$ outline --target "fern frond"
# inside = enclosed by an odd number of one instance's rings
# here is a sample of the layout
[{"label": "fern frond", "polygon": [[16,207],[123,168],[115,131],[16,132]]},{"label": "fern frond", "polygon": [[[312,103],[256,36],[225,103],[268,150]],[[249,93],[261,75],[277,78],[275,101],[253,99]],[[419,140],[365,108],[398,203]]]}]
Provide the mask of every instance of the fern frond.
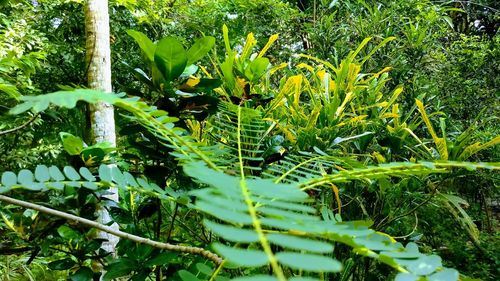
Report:
[{"label": "fern frond", "polygon": [[345,181],[359,180],[370,181],[374,179],[392,177],[402,177],[414,175],[425,175],[439,173],[448,173],[454,168],[464,168],[470,170],[483,169],[496,170],[500,170],[500,163],[478,163],[449,161],[437,161],[433,162],[420,162],[416,163],[408,162],[394,162],[385,164],[381,164],[377,166],[370,166],[362,168],[357,168],[350,170],[342,170],[305,181],[300,184],[303,189],[307,189],[332,183],[347,182]]},{"label": "fern frond", "polygon": [[55,166],[48,167],[44,165],[38,165],[34,172],[24,169],[17,174],[10,171],[5,172],[1,175],[0,188],[0,194],[8,192],[17,189],[22,189],[41,192],[51,190],[58,190],[62,191],[66,187],[81,188],[85,188],[93,191],[106,189],[110,187],[116,187],[128,191],[133,191],[145,195],[165,200],[170,200],[174,199],[164,190],[157,185],[141,177],[135,177],[127,172],[122,172],[115,166],[101,165],[98,170],[98,178],[88,169],[82,166],[78,171],[70,166],[66,166],[61,170]]},{"label": "fern frond", "polygon": [[[368,223],[356,222],[323,221],[316,213],[316,209],[308,205],[310,200],[307,194],[299,189],[299,184],[283,184],[275,183],[270,179],[251,179],[232,176],[212,170],[201,162],[185,165],[185,172],[200,182],[211,186],[191,193],[197,197],[196,208],[223,222],[217,222],[213,219],[204,219],[204,224],[218,236],[237,245],[232,247],[221,243],[214,243],[214,249],[231,263],[243,267],[257,267],[271,265],[278,280],[286,280],[283,267],[312,272],[339,272],[342,268],[340,262],[329,255],[333,250],[333,241],[352,247],[355,253],[379,260],[405,274],[422,275],[437,274],[443,268],[438,256],[427,256],[419,252],[415,244],[411,243],[404,247],[389,236],[369,229]],[[427,265],[427,273],[421,273],[417,265]],[[430,258],[432,264],[427,263]],[[450,269],[454,275],[456,271]]]},{"label": "fern frond", "polygon": [[[232,170],[240,171],[240,165],[243,165],[244,170],[251,174],[252,172],[261,170],[259,164],[264,161],[263,155],[264,151],[262,147],[264,138],[268,135],[272,127],[263,120],[262,112],[254,109],[240,107],[227,103],[220,103],[218,112],[212,122],[212,134],[229,152],[224,157],[233,164]],[[241,153],[241,159],[244,161],[239,162],[238,153]],[[241,111],[240,115],[237,114]]]},{"label": "fern frond", "polygon": [[51,104],[61,107],[68,108],[74,108],[78,101],[84,101],[89,103],[106,102],[124,110],[132,114],[129,119],[138,123],[146,128],[157,137],[166,145],[174,149],[175,155],[182,161],[192,161],[201,160],[214,170],[220,170],[219,165],[224,165],[224,163],[217,163],[220,158],[218,154],[219,149],[201,145],[195,140],[183,129],[175,126],[174,122],[179,120],[173,117],[169,117],[167,112],[148,105],[137,97],[125,98],[123,94],[112,94],[99,91],[82,89],[71,91],[61,91],[49,94],[36,96],[25,96],[21,98],[23,102],[18,105],[9,112],[13,114],[18,114],[30,110],[37,112],[45,111]]}]

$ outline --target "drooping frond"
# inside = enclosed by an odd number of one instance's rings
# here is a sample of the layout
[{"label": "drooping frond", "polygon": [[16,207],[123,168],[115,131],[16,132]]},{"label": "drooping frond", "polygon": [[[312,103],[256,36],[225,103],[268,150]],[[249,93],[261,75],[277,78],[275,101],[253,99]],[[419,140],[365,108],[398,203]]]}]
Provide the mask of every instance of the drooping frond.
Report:
[{"label": "drooping frond", "polygon": [[130,113],[128,117],[131,121],[137,122],[146,128],[157,137],[166,145],[174,149],[174,154],[183,161],[190,161],[201,160],[213,169],[219,170],[219,165],[225,165],[217,163],[220,158],[218,154],[222,151],[213,147],[205,146],[201,145],[195,140],[184,129],[174,126],[178,119],[174,117],[170,117],[166,111],[160,110],[141,101],[138,97],[126,98],[121,94],[110,94],[98,91],[78,89],[73,91],[61,91],[49,94],[36,96],[25,96],[21,98],[23,102],[11,110],[11,113],[16,114],[21,113],[30,109],[36,112],[40,112],[48,108],[50,104],[62,107],[69,108],[75,107],[78,101],[84,101],[90,103],[104,102],[109,103]]},{"label": "drooping frond", "polygon": [[48,167],[44,165],[38,165],[34,172],[24,169],[16,173],[9,171],[5,172],[1,175],[0,188],[0,194],[9,192],[15,189],[23,189],[33,191],[64,190],[65,187],[84,188],[95,191],[107,189],[111,186],[130,191],[138,192],[145,195],[155,197],[164,200],[169,200],[173,198],[164,190],[155,184],[142,177],[135,177],[127,172],[121,172],[116,166],[110,165],[101,165],[98,170],[98,178],[88,169],[82,166],[78,171],[70,166],[66,166],[61,170],[55,166]]},{"label": "drooping frond", "polygon": [[323,175],[333,173],[339,170],[349,169],[362,167],[363,165],[354,159],[348,157],[332,156],[328,155],[304,152],[300,152],[296,154],[287,156],[279,162],[269,166],[267,170],[263,174],[268,177],[275,179],[275,182],[286,182],[290,183],[295,182],[302,182],[316,178],[321,178]]}]

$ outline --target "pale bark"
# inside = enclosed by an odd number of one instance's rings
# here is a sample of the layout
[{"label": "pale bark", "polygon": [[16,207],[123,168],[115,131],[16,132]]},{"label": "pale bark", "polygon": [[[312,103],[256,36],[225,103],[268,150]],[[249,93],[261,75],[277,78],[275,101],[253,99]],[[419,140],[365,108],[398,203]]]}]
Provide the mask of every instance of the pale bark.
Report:
[{"label": "pale bark", "polygon": [[[111,77],[110,32],[108,5],[108,0],[87,0],[85,7],[86,47],[86,59],[88,66],[87,72],[88,86],[92,89],[100,90],[111,93],[112,92]],[[108,142],[116,147],[116,141],[114,115],[114,111],[112,105],[105,103],[98,103],[89,106],[90,122],[90,134],[92,142]],[[102,248],[108,252],[115,253],[116,244],[118,243],[119,238],[106,232],[100,231],[97,237],[109,240],[103,243]],[[99,215],[98,222],[102,224],[106,224],[110,222],[111,218],[108,211],[102,206],[98,211]],[[114,201],[118,202],[118,192],[116,188],[109,189],[110,195],[105,196]],[[118,226],[116,223],[111,226],[118,231]]]}]

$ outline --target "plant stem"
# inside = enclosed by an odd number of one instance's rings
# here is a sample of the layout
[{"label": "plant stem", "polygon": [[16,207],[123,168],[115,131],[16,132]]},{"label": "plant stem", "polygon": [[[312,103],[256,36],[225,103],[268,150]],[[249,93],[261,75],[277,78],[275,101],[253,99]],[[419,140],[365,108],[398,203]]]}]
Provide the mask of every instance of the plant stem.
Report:
[{"label": "plant stem", "polygon": [[0,195],[0,200],[8,203],[35,210],[51,215],[74,221],[83,225],[103,231],[121,238],[130,240],[139,243],[149,245],[156,248],[163,249],[171,251],[187,253],[202,256],[214,262],[215,264],[219,265],[224,261],[219,256],[207,250],[198,247],[174,245],[172,244],[159,242],[142,237],[130,234],[93,221],[70,214],[49,208],[36,204],[12,198],[4,195]]}]

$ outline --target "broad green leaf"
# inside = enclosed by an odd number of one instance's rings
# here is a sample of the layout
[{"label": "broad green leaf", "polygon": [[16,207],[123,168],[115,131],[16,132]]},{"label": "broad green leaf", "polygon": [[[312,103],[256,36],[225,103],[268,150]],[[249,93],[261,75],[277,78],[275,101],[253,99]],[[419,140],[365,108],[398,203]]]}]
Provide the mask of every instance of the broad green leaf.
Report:
[{"label": "broad green leaf", "polygon": [[81,268],[77,270],[74,274],[70,276],[71,281],[92,281],[93,279],[93,272],[90,268],[86,267],[81,267]]},{"label": "broad green leaf", "polygon": [[204,36],[204,37],[197,39],[193,45],[187,52],[187,65],[190,65],[196,62],[201,59],[212,49],[215,44],[215,38],[211,36]]},{"label": "broad green leaf", "polygon": [[133,30],[126,30],[127,34],[133,38],[138,44],[141,49],[150,61],[153,62],[155,54],[156,46],[146,35],[141,32]]},{"label": "broad green leaf", "polygon": [[208,220],[204,220],[204,224],[213,232],[217,235],[222,238],[233,242],[244,243],[250,243],[258,241],[258,237],[256,232],[252,230],[238,228],[233,226],[229,226],[216,223]]},{"label": "broad green leaf", "polygon": [[300,270],[322,272],[337,272],[341,271],[342,267],[341,263],[338,261],[329,257],[317,255],[301,253],[287,252],[281,252],[276,254],[276,257],[279,262],[294,269]]},{"label": "broad green leaf", "polygon": [[288,235],[282,234],[272,233],[267,236],[268,240],[273,243],[282,247],[292,249],[308,251],[320,253],[333,253],[333,246],[328,243],[295,236]]},{"label": "broad green leaf", "polygon": [[58,260],[51,262],[47,265],[49,269],[54,270],[67,270],[71,268],[77,263],[70,258],[67,258],[65,259]]},{"label": "broad green leaf", "polygon": [[45,182],[49,180],[50,180],[50,176],[48,167],[44,165],[37,165],[36,169],[35,170],[35,177],[37,181],[41,182]]},{"label": "broad green leaf", "polygon": [[84,147],[84,143],[82,139],[69,133],[64,132],[60,132],[59,135],[61,139],[63,146],[64,150],[70,155],[79,155],[82,151]]},{"label": "broad green leaf", "polygon": [[162,74],[164,78],[167,82],[171,82],[182,74],[187,64],[187,53],[184,49],[180,41],[172,37],[166,37],[158,42],[154,57],[154,61],[156,65]]},{"label": "broad green leaf", "polygon": [[266,254],[262,251],[256,250],[235,248],[229,247],[219,243],[215,243],[213,246],[216,251],[223,256],[228,259],[228,261],[236,265],[244,267],[255,267],[267,265],[268,261]]}]

